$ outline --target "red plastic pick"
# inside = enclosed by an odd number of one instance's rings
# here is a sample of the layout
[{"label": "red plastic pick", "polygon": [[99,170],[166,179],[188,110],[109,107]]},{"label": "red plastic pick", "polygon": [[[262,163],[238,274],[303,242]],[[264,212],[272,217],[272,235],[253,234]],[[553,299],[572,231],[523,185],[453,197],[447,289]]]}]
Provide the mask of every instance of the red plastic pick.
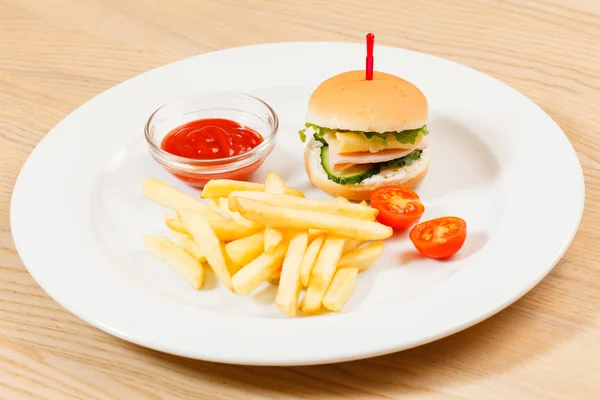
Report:
[{"label": "red plastic pick", "polygon": [[373,56],[374,41],[375,37],[373,33],[368,33],[366,36],[367,51],[366,64],[366,80],[371,81],[373,78],[374,59]]}]

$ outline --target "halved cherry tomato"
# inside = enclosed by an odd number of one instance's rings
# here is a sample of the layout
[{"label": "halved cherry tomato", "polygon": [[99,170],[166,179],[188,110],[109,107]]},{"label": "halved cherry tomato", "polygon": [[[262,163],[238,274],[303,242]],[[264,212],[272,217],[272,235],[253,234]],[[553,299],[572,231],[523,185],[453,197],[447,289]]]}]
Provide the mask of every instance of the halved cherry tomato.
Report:
[{"label": "halved cherry tomato", "polygon": [[396,230],[403,230],[408,228],[418,222],[424,212],[424,207],[420,200],[419,196],[412,190],[398,186],[384,186],[376,189],[371,195],[370,201],[372,207],[379,210],[377,217],[378,222],[391,227]]},{"label": "halved cherry tomato", "polygon": [[462,219],[457,217],[443,217],[423,222],[414,226],[409,235],[411,240],[419,252],[428,257],[439,259],[447,258],[455,254],[463,245],[465,241],[467,232],[466,222]]}]

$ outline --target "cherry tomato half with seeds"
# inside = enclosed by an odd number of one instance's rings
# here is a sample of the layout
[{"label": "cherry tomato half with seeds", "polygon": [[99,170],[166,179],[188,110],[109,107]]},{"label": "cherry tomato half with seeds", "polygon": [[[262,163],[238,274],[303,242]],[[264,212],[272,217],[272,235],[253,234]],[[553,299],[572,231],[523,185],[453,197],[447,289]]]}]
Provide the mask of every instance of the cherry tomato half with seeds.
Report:
[{"label": "cherry tomato half with seeds", "polygon": [[425,256],[437,259],[442,259],[450,257],[460,250],[464,243],[466,238],[467,230],[466,222],[461,218],[448,216],[427,221],[418,224],[413,227],[409,235],[411,240],[418,251]]},{"label": "cherry tomato half with seeds", "polygon": [[379,211],[377,218],[379,222],[396,230],[405,230],[419,221],[424,212],[424,207],[420,200],[419,196],[412,190],[399,186],[384,186],[376,189],[371,195],[370,201],[371,207],[378,209]]}]

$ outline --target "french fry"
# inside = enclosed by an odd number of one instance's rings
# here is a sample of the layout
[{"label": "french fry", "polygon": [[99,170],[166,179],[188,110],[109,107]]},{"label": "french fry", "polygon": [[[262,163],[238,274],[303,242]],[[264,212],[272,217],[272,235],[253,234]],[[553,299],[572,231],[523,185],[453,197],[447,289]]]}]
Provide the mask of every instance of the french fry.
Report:
[{"label": "french fry", "polygon": [[218,220],[222,219],[219,215],[209,209],[205,204],[170,186],[154,178],[150,178],[143,182],[142,187],[142,191],[143,195],[154,202],[170,208],[175,211],[181,209],[185,209],[196,212],[208,220]]},{"label": "french fry", "polygon": [[214,211],[218,211],[220,207],[221,201],[221,200],[225,198],[210,198],[206,201],[208,202],[208,207]]},{"label": "french fry", "polygon": [[302,311],[308,313],[312,313],[316,312],[320,309],[323,298],[330,284],[341,257],[345,239],[333,237],[328,237],[323,244],[311,273],[306,295],[302,305]]},{"label": "french fry", "polygon": [[231,275],[232,276],[240,270],[244,265],[240,265],[233,262],[227,253],[225,247],[226,245],[222,242],[220,242],[220,244],[221,250],[225,260],[225,262]]},{"label": "french fry", "polygon": [[[342,254],[346,254],[352,251],[358,247],[362,243],[360,240],[352,239],[348,239],[345,244],[344,247]],[[342,197],[338,197],[333,201],[344,202],[349,202],[348,200]],[[363,200],[360,204],[362,206],[368,207],[368,206],[367,202]]]},{"label": "french fry", "polygon": [[320,234],[311,241],[306,251],[301,265],[300,274],[301,282],[304,287],[308,287],[310,275],[320,250],[322,246],[325,239],[325,234]]},{"label": "french fry", "polygon": [[370,267],[383,251],[384,245],[382,241],[377,241],[366,246],[358,248],[351,252],[342,256],[338,265],[338,269],[349,268],[356,268],[360,273]]},{"label": "french fry", "polygon": [[[226,220],[211,220],[213,221],[208,221],[215,234],[221,241],[228,242],[240,239],[256,233],[257,230],[246,228],[234,221]],[[173,219],[165,219],[165,222],[168,228],[175,232],[183,234],[189,234],[187,227],[176,217]]]},{"label": "french fry", "polygon": [[214,211],[228,216],[235,222],[244,227],[248,229],[254,230],[258,230],[262,228],[262,225],[256,222],[247,219],[241,216],[238,212],[230,210],[227,198],[221,198],[217,199],[210,199],[215,201],[209,202],[209,207]]},{"label": "french fry", "polygon": [[393,232],[391,228],[376,222],[355,219],[348,217],[313,211],[298,210],[292,208],[276,207],[263,204],[255,200],[244,198],[237,198],[237,208],[241,215],[248,219],[255,221],[270,227],[300,230],[317,229],[325,230],[334,235],[363,241],[370,240],[378,240],[387,238],[391,236]]},{"label": "french fry", "polygon": [[217,212],[222,212],[227,213],[231,211],[229,208],[228,202],[228,198],[224,197],[220,197],[222,198],[212,198],[208,199],[208,207]]},{"label": "french fry", "polygon": [[203,283],[204,271],[201,262],[188,253],[169,239],[165,237],[146,235],[144,238],[144,243],[150,253],[169,264],[172,268],[190,283],[194,289],[199,290]]},{"label": "french fry", "polygon": [[330,285],[322,301],[324,307],[331,311],[341,311],[343,307],[350,297],[354,289],[358,272],[357,268],[345,268],[337,271],[334,276]]},{"label": "french fry", "polygon": [[[284,181],[278,176],[274,172],[269,172],[266,178],[265,183],[265,192],[247,192],[245,193],[279,194],[283,194],[285,191]],[[271,249],[278,245],[283,239],[283,232],[279,229],[268,227],[265,230],[264,252],[267,252]]]},{"label": "french fry", "polygon": [[341,203],[350,203],[350,201],[344,197],[338,196],[333,199],[334,202]]},{"label": "french fry", "polygon": [[272,273],[268,279],[268,282],[273,285],[279,285],[280,281],[281,273],[282,272],[281,268],[279,268]]},{"label": "french fry", "polygon": [[325,291],[309,285],[301,305],[301,310],[305,313],[310,314],[318,312],[320,310]]},{"label": "french fry", "polygon": [[359,247],[362,242],[360,240],[352,239],[348,239],[345,244],[344,246],[343,253],[344,255],[349,253]]},{"label": "french fry", "polygon": [[[359,240],[352,239],[348,239],[345,244],[344,247],[342,254],[346,254],[352,251],[358,247],[362,242]],[[336,202],[341,203],[350,203],[348,202],[350,201],[343,197],[337,197],[332,201]],[[368,207],[368,206],[367,202],[363,200],[359,205],[359,206]],[[377,214],[375,214],[375,216],[373,220],[375,219]]]},{"label": "french fry", "polygon": [[288,246],[288,242],[281,242],[278,246],[267,253],[264,253],[245,266],[234,275],[232,279],[232,283],[235,290],[238,294],[244,295],[248,294],[257,288],[262,283],[266,281],[274,271],[281,267]]},{"label": "french fry", "polygon": [[174,220],[178,219],[176,215],[168,213],[165,213],[164,216],[164,220],[165,222],[169,220]]},{"label": "french fry", "polygon": [[219,240],[208,221],[206,221],[199,215],[194,212],[186,210],[179,210],[177,213],[178,218],[186,227],[196,243],[205,256],[207,261],[219,279],[231,290],[234,290],[231,281],[232,277],[224,253],[223,248]]},{"label": "french fry", "polygon": [[[296,317],[299,308],[306,314],[314,314],[320,310],[341,311],[354,291],[358,273],[368,269],[383,252],[383,240],[393,235],[392,229],[376,221],[378,212],[364,201],[358,204],[341,197],[323,201],[306,199],[300,191],[286,187],[282,179],[270,171],[264,184],[227,180],[211,180],[205,187],[200,197],[208,199],[207,205],[156,179],[149,179],[142,184],[144,196],[177,212],[164,215],[165,224],[172,232],[173,241],[159,236],[144,236],[144,242],[152,254],[168,263],[197,289],[201,287],[204,277],[204,268],[211,267],[219,279],[234,293],[247,295],[266,282],[278,286],[274,304],[288,316]],[[301,302],[300,291],[305,286],[307,291]],[[377,241],[361,247],[365,241]]]},{"label": "french fry", "polygon": [[184,224],[180,222],[176,215],[169,214],[165,214],[164,216],[164,220],[167,227],[174,232],[176,232],[180,234],[189,234]]},{"label": "french fry", "polygon": [[313,211],[344,216],[355,219],[361,219],[369,221],[374,221],[379,210],[373,208],[349,202],[331,201],[324,201],[302,198],[284,194],[275,194],[266,192],[241,192],[237,191],[230,194],[228,198],[231,210],[237,210],[238,199],[243,198],[257,201],[270,206],[299,209],[300,210]]},{"label": "french fry", "polygon": [[[344,197],[338,196],[333,199],[334,202],[343,203],[350,203],[350,201]],[[368,203],[364,200],[359,203],[357,203],[361,206],[367,206],[368,208]]]},{"label": "french fry", "polygon": [[209,221],[210,225],[214,232],[221,241],[227,242],[239,239],[253,234],[258,231],[255,229],[250,229],[243,226],[234,221],[223,220],[221,221]]},{"label": "french fry", "polygon": [[227,254],[232,261],[234,263],[240,266],[244,266],[263,253],[264,245],[264,232],[259,232],[252,235],[230,242],[225,245],[225,249]]},{"label": "french fry", "polygon": [[[214,180],[210,180],[205,186],[201,194],[201,198],[210,198],[227,197],[231,192],[238,191],[264,191],[265,189],[263,184],[241,181],[221,179]],[[304,197],[303,193],[297,189],[286,187],[284,193],[299,197]]]},{"label": "french fry", "polygon": [[[164,216],[165,222],[167,226],[171,231],[172,236],[174,237],[176,242],[185,250],[202,263],[203,263],[207,260],[191,236],[187,233],[181,233],[181,231],[187,232],[187,228],[178,220],[177,216],[170,214],[165,214]],[[169,226],[171,224],[176,225],[176,229],[174,229]]]},{"label": "french fry", "polygon": [[285,313],[292,317],[296,316],[298,305],[298,298],[300,290],[300,269],[302,261],[308,245],[308,236],[307,232],[299,232],[290,241],[283,263],[280,279],[275,301],[277,307]]},{"label": "french fry", "polygon": [[273,172],[271,170],[267,175],[265,182],[264,188],[264,192],[274,194],[285,194],[285,187],[283,179]]},{"label": "french fry", "polygon": [[324,242],[311,273],[309,286],[315,286],[326,290],[329,285],[341,258],[341,254],[345,240],[345,239],[333,237],[327,237]]},{"label": "french fry", "polygon": [[322,230],[316,229],[309,229],[308,231],[308,235],[309,241],[311,241],[315,239],[316,237],[327,234],[325,233],[327,232]]},{"label": "french fry", "polygon": [[[352,239],[348,239],[345,244],[344,247],[342,254],[346,254],[357,248],[361,243],[361,241],[360,240]],[[333,200],[340,203],[350,203],[348,202],[350,201],[343,197],[337,197]],[[365,206],[368,204],[364,201],[363,200],[360,204],[360,205]]]},{"label": "french fry", "polygon": [[173,231],[172,233],[175,239],[179,246],[189,253],[200,262],[203,263],[207,260],[204,255],[196,243],[189,234],[183,234]]},{"label": "french fry", "polygon": [[224,207],[221,206],[222,202],[223,199],[228,200],[225,198],[211,198],[207,200],[207,205],[209,209],[215,212],[221,216],[223,216],[222,214],[226,215],[228,217],[227,220],[231,218],[229,214],[230,211],[228,205]]},{"label": "french fry", "polygon": [[[359,246],[360,246],[361,241],[355,240],[350,239],[346,241],[346,246],[344,246],[344,253],[350,252]],[[338,203],[351,203],[349,202],[351,201],[344,197],[339,196],[332,200]],[[365,200],[364,200],[357,204],[360,206],[366,207],[370,207],[369,206]],[[375,215],[375,217],[376,217],[379,212],[378,211]]]},{"label": "french fry", "polygon": [[265,227],[264,248],[264,253],[270,250],[279,244],[283,239],[284,235],[281,229]]}]

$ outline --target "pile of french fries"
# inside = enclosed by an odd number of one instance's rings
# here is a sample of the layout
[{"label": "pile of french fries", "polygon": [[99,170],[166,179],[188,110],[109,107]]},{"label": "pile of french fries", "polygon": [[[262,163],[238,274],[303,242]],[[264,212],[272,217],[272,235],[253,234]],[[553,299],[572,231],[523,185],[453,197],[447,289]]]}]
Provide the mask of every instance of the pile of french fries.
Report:
[{"label": "pile of french fries", "polygon": [[208,182],[201,195],[207,204],[151,177],[143,183],[143,193],[145,197],[174,211],[163,217],[175,241],[167,237],[146,235],[143,240],[150,253],[169,264],[198,291],[202,286],[205,268],[210,268],[224,285],[238,295],[248,295],[265,282],[278,285],[275,301],[277,307],[291,317],[297,316],[299,308],[306,315],[317,313],[324,308],[331,311],[341,311],[354,289],[358,273],[367,269],[383,251],[383,239],[392,235],[392,229],[375,221],[378,212],[364,203],[356,204],[342,198],[323,201],[306,199],[300,191],[286,187],[280,177],[270,172],[264,184],[227,180],[213,180]]}]

